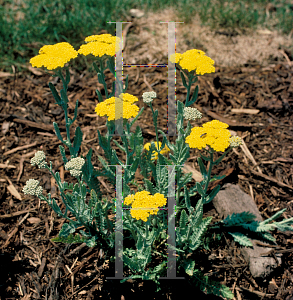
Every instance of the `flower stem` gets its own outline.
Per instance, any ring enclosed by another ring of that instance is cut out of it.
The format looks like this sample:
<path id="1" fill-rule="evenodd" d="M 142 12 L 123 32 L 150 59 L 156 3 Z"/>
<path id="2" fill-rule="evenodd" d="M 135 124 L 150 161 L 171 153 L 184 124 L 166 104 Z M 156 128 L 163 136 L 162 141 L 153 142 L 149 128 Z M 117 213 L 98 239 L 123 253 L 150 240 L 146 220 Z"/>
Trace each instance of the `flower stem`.
<path id="1" fill-rule="evenodd" d="M 214 153 L 212 149 L 210 153 L 209 151 L 210 155 L 209 163 L 210 161 L 210 163 L 207 175 L 207 179 L 204 190 L 205 196 L 208 188 L 209 182 L 211 178 L 211 172 L 214 164 L 213 163 L 213 153 Z"/>
<path id="2" fill-rule="evenodd" d="M 104 68 L 104 60 L 101 58 L 98 59 L 100 67 L 100 72 L 102 80 L 102 84 L 103 84 L 106 96 L 106 100 L 108 98 L 108 94 L 107 85 L 105 81 Z"/>
<path id="3" fill-rule="evenodd" d="M 70 152 L 72 155 L 71 151 L 71 147 L 72 145 L 70 139 L 70 126 L 68 120 L 68 116 L 67 105 L 68 101 L 67 94 L 67 86 L 66 81 L 63 76 L 62 73 L 61 69 L 60 69 L 56 72 L 57 74 L 61 80 L 63 85 L 64 95 L 65 93 L 65 97 L 64 101 L 65 103 L 64 107 L 62 104 L 62 106 L 65 116 L 66 126 L 67 140 L 70 146 L 69 145 Z M 61 96 L 62 98 L 62 93 Z"/>
<path id="4" fill-rule="evenodd" d="M 157 123 L 155 119 L 155 113 L 152 106 L 152 102 L 150 102 L 150 106 L 152 111 L 154 124 L 155 126 L 156 138 L 157 144 L 157 148 L 159 151 L 159 141 L 158 136 Z M 160 154 L 160 151 L 159 152 Z"/>

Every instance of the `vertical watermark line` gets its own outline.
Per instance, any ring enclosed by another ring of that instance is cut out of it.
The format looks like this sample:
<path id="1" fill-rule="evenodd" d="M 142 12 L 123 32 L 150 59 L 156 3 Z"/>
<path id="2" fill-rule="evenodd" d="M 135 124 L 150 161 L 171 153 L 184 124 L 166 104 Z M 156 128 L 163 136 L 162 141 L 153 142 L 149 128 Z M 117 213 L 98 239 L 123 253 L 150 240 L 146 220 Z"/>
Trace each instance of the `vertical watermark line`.
<path id="1" fill-rule="evenodd" d="M 116 24 L 116 36 L 120 38 L 120 43 L 115 45 L 117 52 L 115 58 L 115 79 L 116 77 L 115 87 L 115 133 L 121 137 L 123 134 L 123 102 L 119 97 L 122 92 L 122 87 L 121 89 L 122 81 L 123 64 L 122 55 L 122 47 L 123 43 L 122 38 L 123 40 L 122 33 L 122 23 L 118 22 Z M 117 49 L 117 45 L 119 48 L 119 50 Z"/>
<path id="2" fill-rule="evenodd" d="M 172 63 L 170 60 L 171 55 L 175 55 L 176 49 L 175 23 L 185 23 L 183 22 L 159 22 L 162 23 L 167 23 L 168 25 L 168 102 L 167 100 L 168 106 L 167 115 L 168 123 L 167 128 L 168 126 L 168 134 L 165 135 L 168 136 L 177 136 L 176 129 L 176 110 L 177 112 L 176 105 L 176 84 L 175 86 L 176 80 L 176 74 L 175 63 Z M 162 137 L 162 135 L 159 136 Z"/>
<path id="3" fill-rule="evenodd" d="M 107 277 L 107 279 L 123 279 L 123 224 L 122 201 L 122 194 L 123 196 L 122 189 L 123 191 L 122 182 L 122 167 L 121 165 L 114 165 L 115 166 L 116 166 L 116 196 L 115 207 L 116 213 L 115 236 L 115 277 Z"/>
<path id="4" fill-rule="evenodd" d="M 175 215 L 171 220 L 171 216 L 174 214 L 176 202 L 175 204 L 175 171 L 174 173 L 173 171 L 171 175 L 172 167 L 174 167 L 174 171 L 175 169 L 175 165 L 173 166 L 169 166 L 168 167 L 168 184 L 169 182 L 168 191 L 168 232 L 169 236 L 167 240 L 168 246 L 168 258 L 167 277 L 171 279 L 177 278 L 176 277 L 176 251 L 171 249 L 169 245 L 176 247 L 175 233 Z"/>
<path id="5" fill-rule="evenodd" d="M 176 165 L 168 165 L 168 234 L 169 236 L 167 240 L 168 246 L 168 250 L 167 273 L 167 277 L 160 277 L 160 279 L 185 279 L 185 277 L 177 277 L 176 262 L 176 251 L 170 248 L 170 246 L 176 247 L 175 219 L 176 202 L 175 197 L 175 185 Z"/>
<path id="6" fill-rule="evenodd" d="M 109 23 L 115 23 L 116 25 L 116 37 L 120 39 L 120 42 L 115 44 L 115 54 L 116 52 L 115 59 L 115 103 L 115 133 L 109 135 L 113 136 L 125 136 L 123 133 L 123 99 L 119 97 L 123 91 L 123 61 L 122 50 L 123 46 L 122 25 L 124 23 L 130 23 L 128 22 L 106 22 Z"/>
<path id="7" fill-rule="evenodd" d="M 170 62 L 170 57 L 171 55 L 175 55 L 176 48 L 175 31 L 175 22 L 168 22 L 168 103 L 168 110 L 167 114 L 168 122 L 168 136 L 176 136 L 176 105 L 175 100 L 176 102 L 175 93 L 176 88 L 175 85 L 176 78 L 175 75 L 175 63 Z"/>
<path id="8" fill-rule="evenodd" d="M 115 271 L 120 275 L 113 277 L 107 277 L 107 279 L 123 279 L 123 221 L 122 198 L 122 171 L 121 166 L 116 165 L 116 170 L 117 178 L 121 178 L 120 182 L 118 183 L 116 178 L 116 191 L 118 206 L 116 201 L 117 212 L 116 217 L 115 247 L 116 259 L 119 258 L 117 265 L 115 259 Z M 171 31 L 171 37 L 168 42 L 169 51 L 171 51 L 168 56 L 168 114 L 170 111 L 171 119 L 171 123 L 168 118 L 168 135 L 173 137 L 176 133 L 175 120 L 176 113 L 175 100 L 175 89 L 176 75 L 175 64 L 170 62 L 170 55 L 174 54 L 176 48 L 175 37 L 175 21 L 170 24 L 174 25 L 169 28 L 169 22 L 159 22 L 162 23 L 168 23 L 168 35 Z M 120 47 L 116 54 L 115 67 L 115 76 L 116 80 L 115 85 L 115 121 L 116 135 L 121 136 L 123 135 L 123 101 L 119 97 L 123 90 L 122 76 L 123 72 L 123 68 L 122 47 Z M 175 218 L 173 223 L 170 218 L 174 212 L 175 202 L 175 193 L 174 182 L 171 188 L 173 191 L 173 202 L 171 196 L 170 206 L 168 204 L 168 216 L 170 221 L 168 224 L 168 231 L 170 231 L 170 237 L 167 242 L 175 247 Z M 185 277 L 176 277 L 176 256 L 174 262 L 174 250 L 169 248 L 168 267 L 169 267 L 168 276 L 159 279 L 185 279 Z M 120 43 L 122 43 L 122 23 L 130 23 L 128 22 L 106 22 L 109 23 L 116 23 L 116 36 L 120 38 Z M 119 173 L 117 167 L 120 167 L 120 171 L 121 177 L 117 177 Z M 170 195 L 169 188 L 170 190 L 170 184 L 167 191 Z M 169 257 L 171 258 L 171 263 L 169 263 Z M 169 107 L 169 98 L 170 100 L 170 110 Z M 173 209 L 169 212 L 170 207 Z M 177 23 L 185 23 L 183 22 L 176 22 Z M 117 188 L 118 185 L 121 189 Z M 173 65 L 173 71 L 171 65 Z M 115 134 L 111 134 L 113 137 Z M 119 196 L 120 194 L 120 202 L 119 200 Z M 170 274 L 173 277 L 169 277 Z M 172 262 L 173 257 L 173 264 Z"/>

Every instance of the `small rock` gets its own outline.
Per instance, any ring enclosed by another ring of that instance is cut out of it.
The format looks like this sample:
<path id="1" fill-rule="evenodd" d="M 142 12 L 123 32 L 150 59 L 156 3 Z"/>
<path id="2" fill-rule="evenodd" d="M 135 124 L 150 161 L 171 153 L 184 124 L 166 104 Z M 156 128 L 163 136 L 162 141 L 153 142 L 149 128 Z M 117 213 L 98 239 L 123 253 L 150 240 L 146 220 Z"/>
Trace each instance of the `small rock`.
<path id="1" fill-rule="evenodd" d="M 224 189 L 219 191 L 215 198 L 213 200 L 213 204 L 219 214 L 223 218 L 225 218 L 233 213 L 240 213 L 246 211 L 253 213 L 256 217 L 256 221 L 264 221 L 255 203 L 251 197 L 247 194 L 242 191 L 238 185 L 233 185 L 228 183 L 223 186 Z M 273 248 L 267 247 L 261 247 L 257 246 L 254 240 L 250 239 L 253 245 L 253 248 L 249 247 L 242 247 L 241 252 L 245 259 L 249 264 L 250 272 L 254 278 L 266 278 L 278 265 L 276 261 L 273 257 L 260 255 L 263 253 L 267 253 Z M 279 264 L 281 264 L 281 258 L 282 254 L 276 254 L 277 259 Z"/>
<path id="2" fill-rule="evenodd" d="M 130 11 L 129 11 L 131 16 L 133 17 L 140 18 L 143 16 L 144 16 L 144 12 L 138 9 L 130 9 Z"/>
<path id="3" fill-rule="evenodd" d="M 253 248 L 243 247 L 241 250 L 242 254 L 247 262 L 249 263 L 249 266 L 251 274 L 254 278 L 265 278 L 270 275 L 273 270 L 282 262 L 281 258 L 282 254 L 276 254 L 277 261 L 278 259 L 278 264 L 275 259 L 273 257 L 269 256 L 263 256 L 260 254 L 268 252 L 273 249 L 272 248 L 266 247 L 260 247 L 256 245 L 254 240 L 251 239 L 253 246 Z"/>

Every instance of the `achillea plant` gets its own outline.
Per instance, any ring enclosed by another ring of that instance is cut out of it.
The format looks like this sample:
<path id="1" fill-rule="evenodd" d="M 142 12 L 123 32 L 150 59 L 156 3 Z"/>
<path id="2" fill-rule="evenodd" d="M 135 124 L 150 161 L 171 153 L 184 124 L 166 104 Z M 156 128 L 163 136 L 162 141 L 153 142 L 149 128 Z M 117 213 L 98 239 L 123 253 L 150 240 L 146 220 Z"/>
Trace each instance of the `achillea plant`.
<path id="1" fill-rule="evenodd" d="M 157 128 L 158 110 L 153 110 L 152 103 L 156 97 L 155 92 L 145 92 L 142 96 L 143 102 L 151 108 L 156 135 L 156 142 L 145 143 L 139 125 L 133 134 L 130 129 L 143 112 L 144 108 L 140 108 L 134 104 L 138 98 L 125 92 L 129 84 L 126 77 L 125 88 L 118 98 L 114 96 L 114 83 L 111 94 L 108 93 L 104 72 L 104 62 L 107 61 L 107 66 L 114 76 L 115 72 L 113 57 L 118 48 L 118 39 L 108 34 L 89 36 L 77 52 L 68 42 L 42 47 L 38 56 L 30 60 L 33 67 L 43 66 L 49 70 L 54 70 L 61 79 L 64 86 L 59 95 L 52 83 L 48 84 L 57 103 L 65 111 L 65 119 L 67 139 L 63 140 L 57 123 L 53 123 L 57 136 L 61 142 L 69 148 L 70 158 L 66 157 L 64 146 L 59 146 L 65 168 L 79 182 L 74 185 L 61 181 L 59 173 L 52 172 L 52 162 L 48 165 L 43 151 L 37 151 L 30 164 L 49 170 L 58 185 L 65 208 L 64 214 L 49 193 L 48 198 L 43 195 L 43 190 L 38 181 L 33 179 L 28 180 L 23 190 L 24 194 L 34 195 L 45 201 L 58 215 L 68 220 L 62 227 L 57 237 L 51 240 L 67 243 L 79 243 L 84 242 L 90 247 L 97 245 L 103 247 L 106 255 L 115 247 L 115 229 L 114 220 L 108 220 L 108 210 L 116 211 L 116 206 L 102 198 L 98 176 L 106 176 L 115 188 L 116 182 L 115 165 L 124 165 L 123 190 L 123 208 L 131 208 L 124 211 L 123 230 L 128 230 L 137 248 L 123 250 L 123 263 L 133 272 L 131 278 L 141 278 L 145 280 L 154 280 L 159 285 L 159 277 L 165 274 L 167 267 L 166 255 L 156 251 L 155 245 L 167 237 L 163 209 L 167 203 L 169 183 L 167 166 L 181 166 L 187 161 L 190 148 L 196 148 L 206 152 L 197 159 L 203 179 L 188 190 L 186 186 L 191 180 L 191 173 L 183 175 L 180 167 L 176 174 L 176 204 L 177 214 L 174 213 L 168 222 L 175 218 L 177 226 L 176 233 L 176 247 L 169 246 L 178 253 L 177 262 L 178 268 L 183 268 L 192 283 L 199 286 L 204 292 L 222 296 L 232 300 L 234 296 L 228 287 L 212 281 L 195 268 L 195 262 L 189 258 L 188 254 L 198 252 L 204 245 L 203 241 L 207 232 L 219 227 L 223 231 L 228 229 L 232 237 L 242 246 L 252 246 L 247 234 L 251 231 L 258 233 L 261 238 L 274 242 L 274 238 L 269 232 L 276 228 L 282 231 L 292 230 L 293 218 L 268 224 L 283 213 L 284 209 L 263 222 L 254 221 L 255 216 L 247 212 L 229 216 L 223 221 L 211 226 L 212 217 L 203 218 L 203 205 L 211 202 L 220 189 L 219 185 L 212 190 L 210 194 L 207 193 L 209 183 L 224 177 L 211 174 L 213 166 L 218 165 L 231 149 L 243 143 L 240 137 L 231 137 L 227 124 L 214 120 L 193 128 L 188 120 L 187 129 L 183 128 L 183 118 L 190 120 L 201 119 L 201 114 L 197 109 L 190 107 L 197 99 L 198 87 L 191 93 L 191 85 L 197 81 L 199 75 L 214 72 L 214 61 L 202 51 L 195 49 L 189 50 L 182 54 L 177 53 L 171 59 L 179 68 L 183 83 L 187 90 L 185 105 L 178 100 L 177 137 L 175 144 L 171 144 L 164 133 Z M 67 89 L 70 78 L 68 68 L 63 65 L 79 55 L 93 55 L 98 59 L 94 66 L 98 74 L 98 78 L 105 88 L 106 99 L 97 91 L 99 102 L 94 110 L 99 115 L 105 117 L 108 131 L 105 137 L 98 132 L 99 143 L 104 151 L 106 160 L 99 155 L 98 158 L 103 167 L 102 171 L 95 171 L 91 162 L 92 148 L 85 157 L 78 155 L 82 139 L 81 129 L 77 126 L 73 142 L 70 137 L 69 128 L 77 117 L 78 100 L 76 104 L 74 118 L 69 119 L 67 109 Z M 115 105 L 123 103 L 123 111 L 120 115 L 123 119 L 123 128 L 122 145 L 113 140 L 116 145 L 126 154 L 126 162 L 122 162 L 110 145 L 115 127 Z M 146 266 L 155 254 L 164 256 L 163 263 L 146 271 Z M 134 178 L 138 166 L 144 179 L 144 186 L 139 186 Z M 197 194 L 201 195 L 195 207 L 191 206 L 190 197 Z M 140 192 L 135 193 L 128 187 L 130 183 L 137 185 Z M 219 158 L 214 160 L 215 152 L 224 152 Z M 79 226 L 84 226 L 86 230 L 79 230 L 79 234 L 74 234 Z M 67 216 L 68 209 L 76 219 L 75 221 Z M 241 232 L 232 231 L 231 227 L 242 228 Z M 148 180 L 151 171 L 155 184 Z M 163 140 L 159 142 L 158 131 L 163 135 Z M 183 75 L 187 69 L 188 84 Z M 90 200 L 86 203 L 86 196 L 90 192 Z M 210 163 L 207 170 L 203 161 Z M 62 73 L 62 69 L 66 69 L 66 78 Z M 128 276 L 120 282 L 127 281 Z M 130 123 L 128 118 L 134 118 Z"/>

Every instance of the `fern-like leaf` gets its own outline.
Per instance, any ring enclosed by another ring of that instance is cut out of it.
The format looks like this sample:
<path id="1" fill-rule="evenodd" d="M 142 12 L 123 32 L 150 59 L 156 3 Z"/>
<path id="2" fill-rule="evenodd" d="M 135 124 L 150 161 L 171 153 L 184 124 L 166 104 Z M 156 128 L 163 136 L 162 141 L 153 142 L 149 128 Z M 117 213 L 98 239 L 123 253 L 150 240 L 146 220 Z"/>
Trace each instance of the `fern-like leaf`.
<path id="1" fill-rule="evenodd" d="M 56 242 L 60 242 L 69 244 L 78 243 L 84 243 L 84 242 L 89 239 L 85 237 L 82 237 L 78 234 L 75 235 L 71 234 L 67 237 L 62 237 L 58 236 L 54 238 L 51 239 L 51 241 Z"/>
<path id="2" fill-rule="evenodd" d="M 226 226 L 228 227 L 237 225 L 253 221 L 256 217 L 255 215 L 250 212 L 246 211 L 248 212 L 235 213 L 232 213 L 232 215 L 228 215 L 222 222 Z"/>
<path id="3" fill-rule="evenodd" d="M 208 276 L 204 276 L 198 269 L 195 269 L 193 274 L 192 279 L 190 283 L 199 287 L 201 291 L 202 291 L 207 294 L 214 294 L 214 295 L 223 297 L 227 299 L 232 299 L 234 298 L 234 294 L 232 292 L 228 287 L 210 279 L 209 278 Z"/>
<path id="4" fill-rule="evenodd" d="M 202 238 L 208 228 L 208 226 L 212 219 L 212 217 L 208 217 L 203 219 L 200 225 L 195 229 L 193 234 L 192 234 L 190 243 L 189 248 L 194 251 L 195 250 L 199 247 L 202 242 Z"/>
<path id="5" fill-rule="evenodd" d="M 251 241 L 250 241 L 248 237 L 241 233 L 237 232 L 227 232 L 234 238 L 235 242 L 237 242 L 242 246 L 249 247 L 253 247 L 253 245 Z"/>
<path id="6" fill-rule="evenodd" d="M 183 209 L 181 212 L 179 225 L 180 229 L 180 234 L 184 236 L 187 232 L 187 228 L 188 228 L 186 225 L 188 221 L 188 217 L 186 211 Z"/>
<path id="7" fill-rule="evenodd" d="M 263 239 L 267 240 L 274 243 L 275 244 L 276 244 L 276 240 L 270 233 L 266 232 L 262 233 L 264 232 L 258 232 L 257 234 Z"/>

